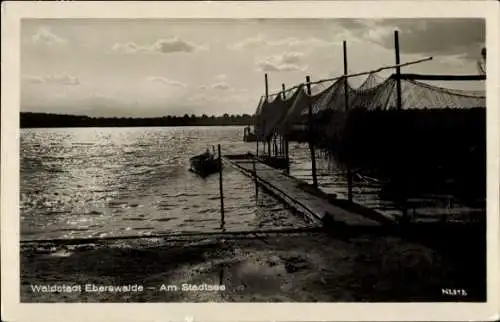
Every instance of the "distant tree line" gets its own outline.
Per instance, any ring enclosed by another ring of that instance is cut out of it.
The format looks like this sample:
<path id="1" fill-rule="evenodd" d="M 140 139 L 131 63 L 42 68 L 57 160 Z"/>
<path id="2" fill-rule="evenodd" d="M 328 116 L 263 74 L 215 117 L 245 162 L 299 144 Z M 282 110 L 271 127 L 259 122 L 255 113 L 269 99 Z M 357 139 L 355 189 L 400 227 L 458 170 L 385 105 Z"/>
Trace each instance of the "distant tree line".
<path id="1" fill-rule="evenodd" d="M 43 113 L 21 112 L 20 117 L 20 128 L 39 128 L 62 127 L 127 127 L 164 126 L 232 126 L 230 125 L 244 126 L 253 124 L 253 116 L 248 114 L 236 115 L 225 114 L 221 116 L 209 116 L 205 114 L 199 116 L 186 114 L 183 116 L 168 116 L 149 118 L 111 117 L 96 117 Z"/>

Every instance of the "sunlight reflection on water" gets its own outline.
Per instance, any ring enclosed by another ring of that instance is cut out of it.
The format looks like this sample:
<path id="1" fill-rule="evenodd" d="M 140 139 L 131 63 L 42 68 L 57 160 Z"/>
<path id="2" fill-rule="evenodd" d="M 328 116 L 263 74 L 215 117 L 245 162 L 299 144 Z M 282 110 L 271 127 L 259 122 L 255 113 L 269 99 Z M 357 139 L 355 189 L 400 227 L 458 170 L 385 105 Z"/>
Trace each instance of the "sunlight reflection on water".
<path id="1" fill-rule="evenodd" d="M 211 231 L 220 229 L 220 207 L 218 174 L 203 180 L 187 170 L 189 157 L 202 151 L 209 145 L 221 144 L 223 153 L 244 153 L 255 150 L 255 143 L 242 143 L 243 127 L 190 127 L 164 128 L 99 128 L 21 129 L 21 238 L 32 239 L 67 238 L 165 233 L 177 233 L 189 231 Z M 259 192 L 259 201 L 255 201 L 255 187 L 253 181 L 228 165 L 224 170 L 224 196 L 226 229 L 249 230 L 257 228 L 300 227 L 307 225 L 299 217 L 295 216 L 274 198 L 263 192 Z M 402 211 L 389 200 L 384 200 L 380 195 L 381 185 L 355 179 L 354 194 L 355 201 L 390 216 L 398 216 Z M 321 188 L 328 193 L 335 193 L 341 198 L 346 198 L 347 184 L 345 171 L 334 164 L 318 158 L 318 174 Z M 309 153 L 306 145 L 290 143 L 291 175 L 311 183 L 311 165 Z M 468 212 L 472 210 L 457 204 L 453 209 L 435 205 L 417 210 L 423 214 L 428 213 L 430 218 L 436 214 Z"/>
<path id="2" fill-rule="evenodd" d="M 220 204 L 218 175 L 213 175 L 204 180 L 188 171 L 188 158 L 205 149 L 207 145 L 221 144 L 224 153 L 244 153 L 253 149 L 254 145 L 242 142 L 243 127 L 187 127 L 181 128 L 100 128 L 56 129 L 22 129 L 21 134 L 21 231 L 23 238 L 67 238 L 162 233 L 166 232 L 209 231 L 220 229 Z M 259 197 L 267 199 L 256 205 L 254 182 L 227 165 L 224 171 L 224 184 L 226 229 L 253 229 L 259 227 L 293 227 L 306 225 L 298 217 L 294 216 L 273 198 L 262 193 Z M 280 211 L 266 211 L 278 207 Z"/>

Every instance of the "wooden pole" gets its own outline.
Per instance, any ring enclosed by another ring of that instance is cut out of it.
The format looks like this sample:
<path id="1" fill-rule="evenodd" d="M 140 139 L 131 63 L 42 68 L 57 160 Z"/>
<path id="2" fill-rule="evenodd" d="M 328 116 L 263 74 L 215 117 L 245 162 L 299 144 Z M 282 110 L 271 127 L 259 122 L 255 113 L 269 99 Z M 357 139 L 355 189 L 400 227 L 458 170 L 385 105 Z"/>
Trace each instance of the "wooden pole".
<path id="1" fill-rule="evenodd" d="M 222 263 L 220 264 L 219 281 L 219 285 L 224 285 L 223 280 L 224 282 L 224 271 L 225 267 L 224 263 Z"/>
<path id="2" fill-rule="evenodd" d="M 404 73 L 399 75 L 399 79 L 404 80 L 421 80 L 442 81 L 471 81 L 486 80 L 486 75 L 447 75 L 425 74 L 410 74 Z"/>
<path id="3" fill-rule="evenodd" d="M 429 61 L 433 59 L 432 57 L 428 57 L 423 59 L 422 59 L 405 63 L 403 63 L 396 65 L 385 66 L 380 68 L 364 72 L 359 73 L 349 74 L 347 75 L 348 78 L 355 77 L 372 74 L 375 73 L 385 70 L 389 69 L 393 69 L 399 66 L 399 67 L 403 67 L 421 63 Z M 322 79 L 312 82 L 311 81 L 311 85 L 318 84 L 325 82 L 329 82 L 337 80 L 345 77 L 347 76 L 342 75 L 343 76 L 339 76 L 330 78 Z M 297 85 L 289 88 L 289 90 L 297 89 L 298 88 L 302 86 L 303 86 L 303 84 L 299 84 Z M 270 95 L 282 93 L 280 92 L 276 93 L 270 93 L 272 94 Z"/>
<path id="4" fill-rule="evenodd" d="M 284 149 L 284 153 L 286 161 L 286 173 L 289 174 L 290 174 L 290 168 L 289 163 L 290 165 L 289 158 L 289 143 L 285 133 L 283 136 Z M 282 84 L 283 96 L 283 100 L 286 100 L 286 96 L 285 89 L 286 88 L 284 83 Z"/>
<path id="5" fill-rule="evenodd" d="M 286 167 L 286 173 L 289 174 L 290 174 L 290 167 L 289 150 L 289 142 L 285 135 L 284 141 L 285 139 L 285 149 Z"/>
<path id="6" fill-rule="evenodd" d="M 276 158 L 279 154 L 279 136 L 277 132 L 275 132 L 274 135 L 274 147 L 275 151 L 274 151 Z"/>
<path id="7" fill-rule="evenodd" d="M 269 74 L 265 73 L 265 101 L 267 104 L 269 92 L 268 91 L 268 75 Z"/>
<path id="8" fill-rule="evenodd" d="M 347 178 L 348 182 L 347 187 L 348 185 L 348 201 L 352 202 L 353 198 L 352 176 L 352 172 L 350 166 L 350 160 L 347 160 Z M 345 109 L 346 113 L 347 113 L 349 109 L 349 105 L 348 78 L 346 77 L 344 79 L 344 97 Z M 348 75 L 347 50 L 347 45 L 346 41 L 343 41 L 343 49 L 344 71 L 344 76 Z"/>
<path id="9" fill-rule="evenodd" d="M 316 172 L 316 164 L 315 151 L 313 142 L 312 131 L 312 105 L 311 90 L 310 77 L 306 75 L 307 88 L 307 92 L 309 97 L 308 110 L 308 126 L 309 146 L 311 155 L 312 167 L 313 186 L 316 188 L 318 187 Z"/>
<path id="10" fill-rule="evenodd" d="M 222 162 L 221 147 L 219 143 L 218 145 L 218 154 L 219 160 L 218 158 L 219 166 L 219 188 L 220 192 L 221 212 L 221 229 L 224 230 L 225 219 L 224 216 L 224 205 L 223 186 L 223 171 Z"/>
<path id="11" fill-rule="evenodd" d="M 280 143 L 281 147 L 280 152 L 281 150 L 281 156 L 285 156 L 285 138 L 282 132 L 281 137 L 281 141 Z M 285 85 L 283 82 L 282 84 L 282 88 L 283 94 L 282 92 L 283 99 L 284 103 L 286 99 L 285 87 Z"/>
<path id="12" fill-rule="evenodd" d="M 265 100 L 266 104 L 268 101 L 269 92 L 268 83 L 268 75 L 269 74 L 265 73 L 265 96 L 266 94 Z M 267 139 L 267 144 L 268 157 L 272 156 L 271 155 L 271 146 L 269 138 L 264 138 Z M 264 151 L 265 149 L 265 144 L 264 145 Z"/>
<path id="13" fill-rule="evenodd" d="M 254 157 L 252 160 L 253 169 L 253 173 L 255 186 L 255 192 L 256 204 L 258 200 L 258 184 L 256 168 L 256 161 Z"/>
<path id="14" fill-rule="evenodd" d="M 254 132 L 256 144 L 256 157 L 260 156 L 259 155 L 259 137 L 257 131 L 257 116 L 255 113 L 254 120 Z"/>
<path id="15" fill-rule="evenodd" d="M 401 110 L 402 108 L 402 103 L 401 82 L 401 67 L 399 66 L 400 62 L 400 58 L 399 39 L 399 35 L 397 30 L 395 30 L 394 33 L 395 52 L 396 66 L 397 64 L 396 71 L 396 76 L 397 98 L 397 110 Z"/>
<path id="16" fill-rule="evenodd" d="M 396 65 L 396 92 L 397 98 L 396 105 L 397 111 L 402 111 L 402 102 L 401 77 L 400 58 L 399 37 L 399 33 L 396 29 L 394 33 L 395 57 Z M 408 222 L 409 219 L 407 205 L 406 191 L 405 191 L 402 198 L 403 208 L 403 222 Z M 398 170 L 399 175 L 404 175 L 402 171 Z"/>

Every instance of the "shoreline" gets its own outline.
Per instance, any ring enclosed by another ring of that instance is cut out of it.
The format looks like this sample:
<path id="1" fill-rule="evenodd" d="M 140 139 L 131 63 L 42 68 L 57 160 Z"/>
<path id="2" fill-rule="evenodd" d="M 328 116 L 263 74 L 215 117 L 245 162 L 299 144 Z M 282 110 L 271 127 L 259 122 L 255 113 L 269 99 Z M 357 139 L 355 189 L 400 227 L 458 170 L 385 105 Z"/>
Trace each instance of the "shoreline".
<path id="1" fill-rule="evenodd" d="M 266 302 L 477 302 L 484 301 L 486 296 L 486 272 L 481 270 L 486 259 L 481 249 L 481 232 L 477 231 L 474 239 L 457 243 L 460 233 L 455 236 L 432 231 L 425 237 L 426 241 L 417 241 L 403 232 L 399 234 L 376 234 L 368 232 L 341 234 L 337 232 L 299 233 L 243 239 L 206 238 L 205 240 L 179 243 L 169 243 L 163 240 L 144 240 L 73 246 L 23 246 L 21 250 L 21 302 Z M 45 284 L 94 285 L 98 286 L 127 285 L 143 285 L 143 292 L 86 292 L 56 293 L 32 292 L 30 285 Z M 193 291 L 173 290 L 173 285 L 179 288 L 183 285 L 224 285 L 225 291 Z M 465 294 L 442 294 L 446 290 L 463 290 Z M 160 290 L 162 284 L 168 289 Z"/>

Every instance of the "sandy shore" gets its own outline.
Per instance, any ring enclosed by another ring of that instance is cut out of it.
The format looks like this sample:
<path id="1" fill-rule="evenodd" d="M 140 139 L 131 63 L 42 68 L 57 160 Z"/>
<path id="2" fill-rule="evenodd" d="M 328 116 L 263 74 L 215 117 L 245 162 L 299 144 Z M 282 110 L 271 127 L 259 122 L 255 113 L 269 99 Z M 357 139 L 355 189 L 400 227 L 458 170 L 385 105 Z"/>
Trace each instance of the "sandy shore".
<path id="1" fill-rule="evenodd" d="M 111 243 L 104 245 L 59 246 L 23 246 L 21 253 L 21 302 L 266 302 L 298 301 L 302 302 L 399 301 L 484 301 L 484 278 L 481 274 L 478 253 L 472 246 L 466 249 L 450 240 L 446 247 L 433 247 L 396 236 L 378 235 L 363 233 L 348 237 L 319 232 L 304 234 L 292 234 L 255 239 L 231 240 L 208 240 L 179 244 L 141 242 Z M 144 290 L 135 292 L 85 292 L 85 284 L 102 285 L 140 285 Z M 82 286 L 82 292 L 33 292 L 34 285 L 63 285 Z M 224 285 L 224 291 L 182 291 L 182 284 L 189 284 L 203 288 L 207 285 Z M 466 290 L 467 296 L 451 296 L 442 294 L 442 288 L 456 288 Z M 462 247 L 455 250 L 460 256 L 454 256 L 449 247 Z M 172 290 L 172 285 L 179 287 L 178 291 Z"/>

